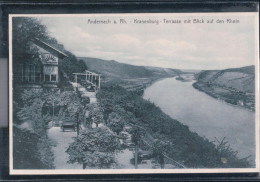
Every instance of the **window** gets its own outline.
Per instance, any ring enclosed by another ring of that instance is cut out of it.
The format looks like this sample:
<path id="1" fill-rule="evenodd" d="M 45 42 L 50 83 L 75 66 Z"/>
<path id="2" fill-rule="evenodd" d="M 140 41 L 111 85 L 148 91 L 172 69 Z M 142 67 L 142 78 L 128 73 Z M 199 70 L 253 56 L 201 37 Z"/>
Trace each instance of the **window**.
<path id="1" fill-rule="evenodd" d="M 51 81 L 56 81 L 56 75 L 51 75 Z"/>
<path id="2" fill-rule="evenodd" d="M 24 80 L 27 82 L 29 82 L 29 65 L 25 65 L 24 74 Z"/>
<path id="3" fill-rule="evenodd" d="M 35 68 L 35 80 L 36 82 L 40 82 L 42 78 L 41 77 L 42 75 L 41 74 L 42 72 L 40 64 L 39 66 L 38 64 Z"/>
<path id="4" fill-rule="evenodd" d="M 45 75 L 45 81 L 50 81 L 50 75 L 46 74 Z"/>
<path id="5" fill-rule="evenodd" d="M 58 75 L 54 74 L 49 75 L 51 74 L 45 74 L 45 81 L 47 82 L 51 81 L 52 82 L 56 82 L 57 80 L 57 76 Z"/>
<path id="6" fill-rule="evenodd" d="M 34 82 L 35 81 L 34 78 L 34 67 L 35 69 L 34 65 L 30 64 L 29 67 L 29 82 Z"/>

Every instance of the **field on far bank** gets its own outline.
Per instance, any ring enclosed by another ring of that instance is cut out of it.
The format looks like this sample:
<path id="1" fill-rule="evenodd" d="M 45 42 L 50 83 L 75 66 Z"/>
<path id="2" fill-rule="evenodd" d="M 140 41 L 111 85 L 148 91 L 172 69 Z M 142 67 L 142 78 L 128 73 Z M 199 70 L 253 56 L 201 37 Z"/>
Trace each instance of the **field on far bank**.
<path id="1" fill-rule="evenodd" d="M 197 82 L 193 84 L 193 87 L 217 99 L 222 100 L 228 103 L 248 109 L 254 111 L 255 109 L 255 83 L 254 66 L 248 66 L 246 67 L 238 68 L 222 70 L 203 71 L 197 74 L 196 73 L 196 78 Z"/>

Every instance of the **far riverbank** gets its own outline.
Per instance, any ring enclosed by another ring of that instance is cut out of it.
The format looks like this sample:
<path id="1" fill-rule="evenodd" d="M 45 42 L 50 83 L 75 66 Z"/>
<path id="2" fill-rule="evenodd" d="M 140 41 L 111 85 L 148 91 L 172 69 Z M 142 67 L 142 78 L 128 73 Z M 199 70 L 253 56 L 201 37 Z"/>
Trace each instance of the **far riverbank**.
<path id="1" fill-rule="evenodd" d="M 255 110 L 255 96 L 254 94 L 250 94 L 238 91 L 234 89 L 226 88 L 222 86 L 215 85 L 208 83 L 198 82 L 196 82 L 192 84 L 193 87 L 198 90 L 205 93 L 210 96 L 218 100 L 221 100 L 229 104 L 239 107 L 247 109 L 254 112 Z"/>

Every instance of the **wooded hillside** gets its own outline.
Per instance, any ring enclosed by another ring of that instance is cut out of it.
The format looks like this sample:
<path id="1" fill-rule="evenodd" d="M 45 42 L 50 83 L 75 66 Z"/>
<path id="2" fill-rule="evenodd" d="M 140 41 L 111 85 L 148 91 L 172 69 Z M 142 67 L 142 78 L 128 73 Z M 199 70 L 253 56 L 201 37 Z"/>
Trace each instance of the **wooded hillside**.
<path id="1" fill-rule="evenodd" d="M 196 74 L 196 78 L 197 82 L 193 84 L 194 88 L 204 92 L 211 96 L 225 101 L 228 103 L 250 109 L 251 110 L 255 110 L 255 66 L 247 66 L 247 67 L 227 69 L 223 70 L 217 70 L 201 71 L 200 73 Z"/>
<path id="2" fill-rule="evenodd" d="M 83 57 L 79 57 L 79 59 L 84 61 L 88 66 L 89 70 L 100 73 L 106 77 L 115 78 L 127 79 L 132 78 L 138 78 L 159 77 L 166 77 L 175 76 L 181 72 L 181 70 L 165 68 L 152 67 L 142 66 L 137 66 L 128 64 L 120 63 L 116 61 L 112 60 L 104 60 L 100 59 Z"/>

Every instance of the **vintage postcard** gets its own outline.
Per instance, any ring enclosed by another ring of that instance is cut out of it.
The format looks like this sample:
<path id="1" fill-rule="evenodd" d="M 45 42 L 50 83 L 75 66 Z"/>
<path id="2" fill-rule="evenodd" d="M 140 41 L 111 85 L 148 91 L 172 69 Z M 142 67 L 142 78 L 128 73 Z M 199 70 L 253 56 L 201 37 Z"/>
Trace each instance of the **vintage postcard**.
<path id="1" fill-rule="evenodd" d="M 26 174 L 111 174 L 142 173 L 226 173 L 259 172 L 259 46 L 258 13 L 141 13 L 134 14 L 9 14 L 9 53 L 10 127 L 10 175 Z"/>

